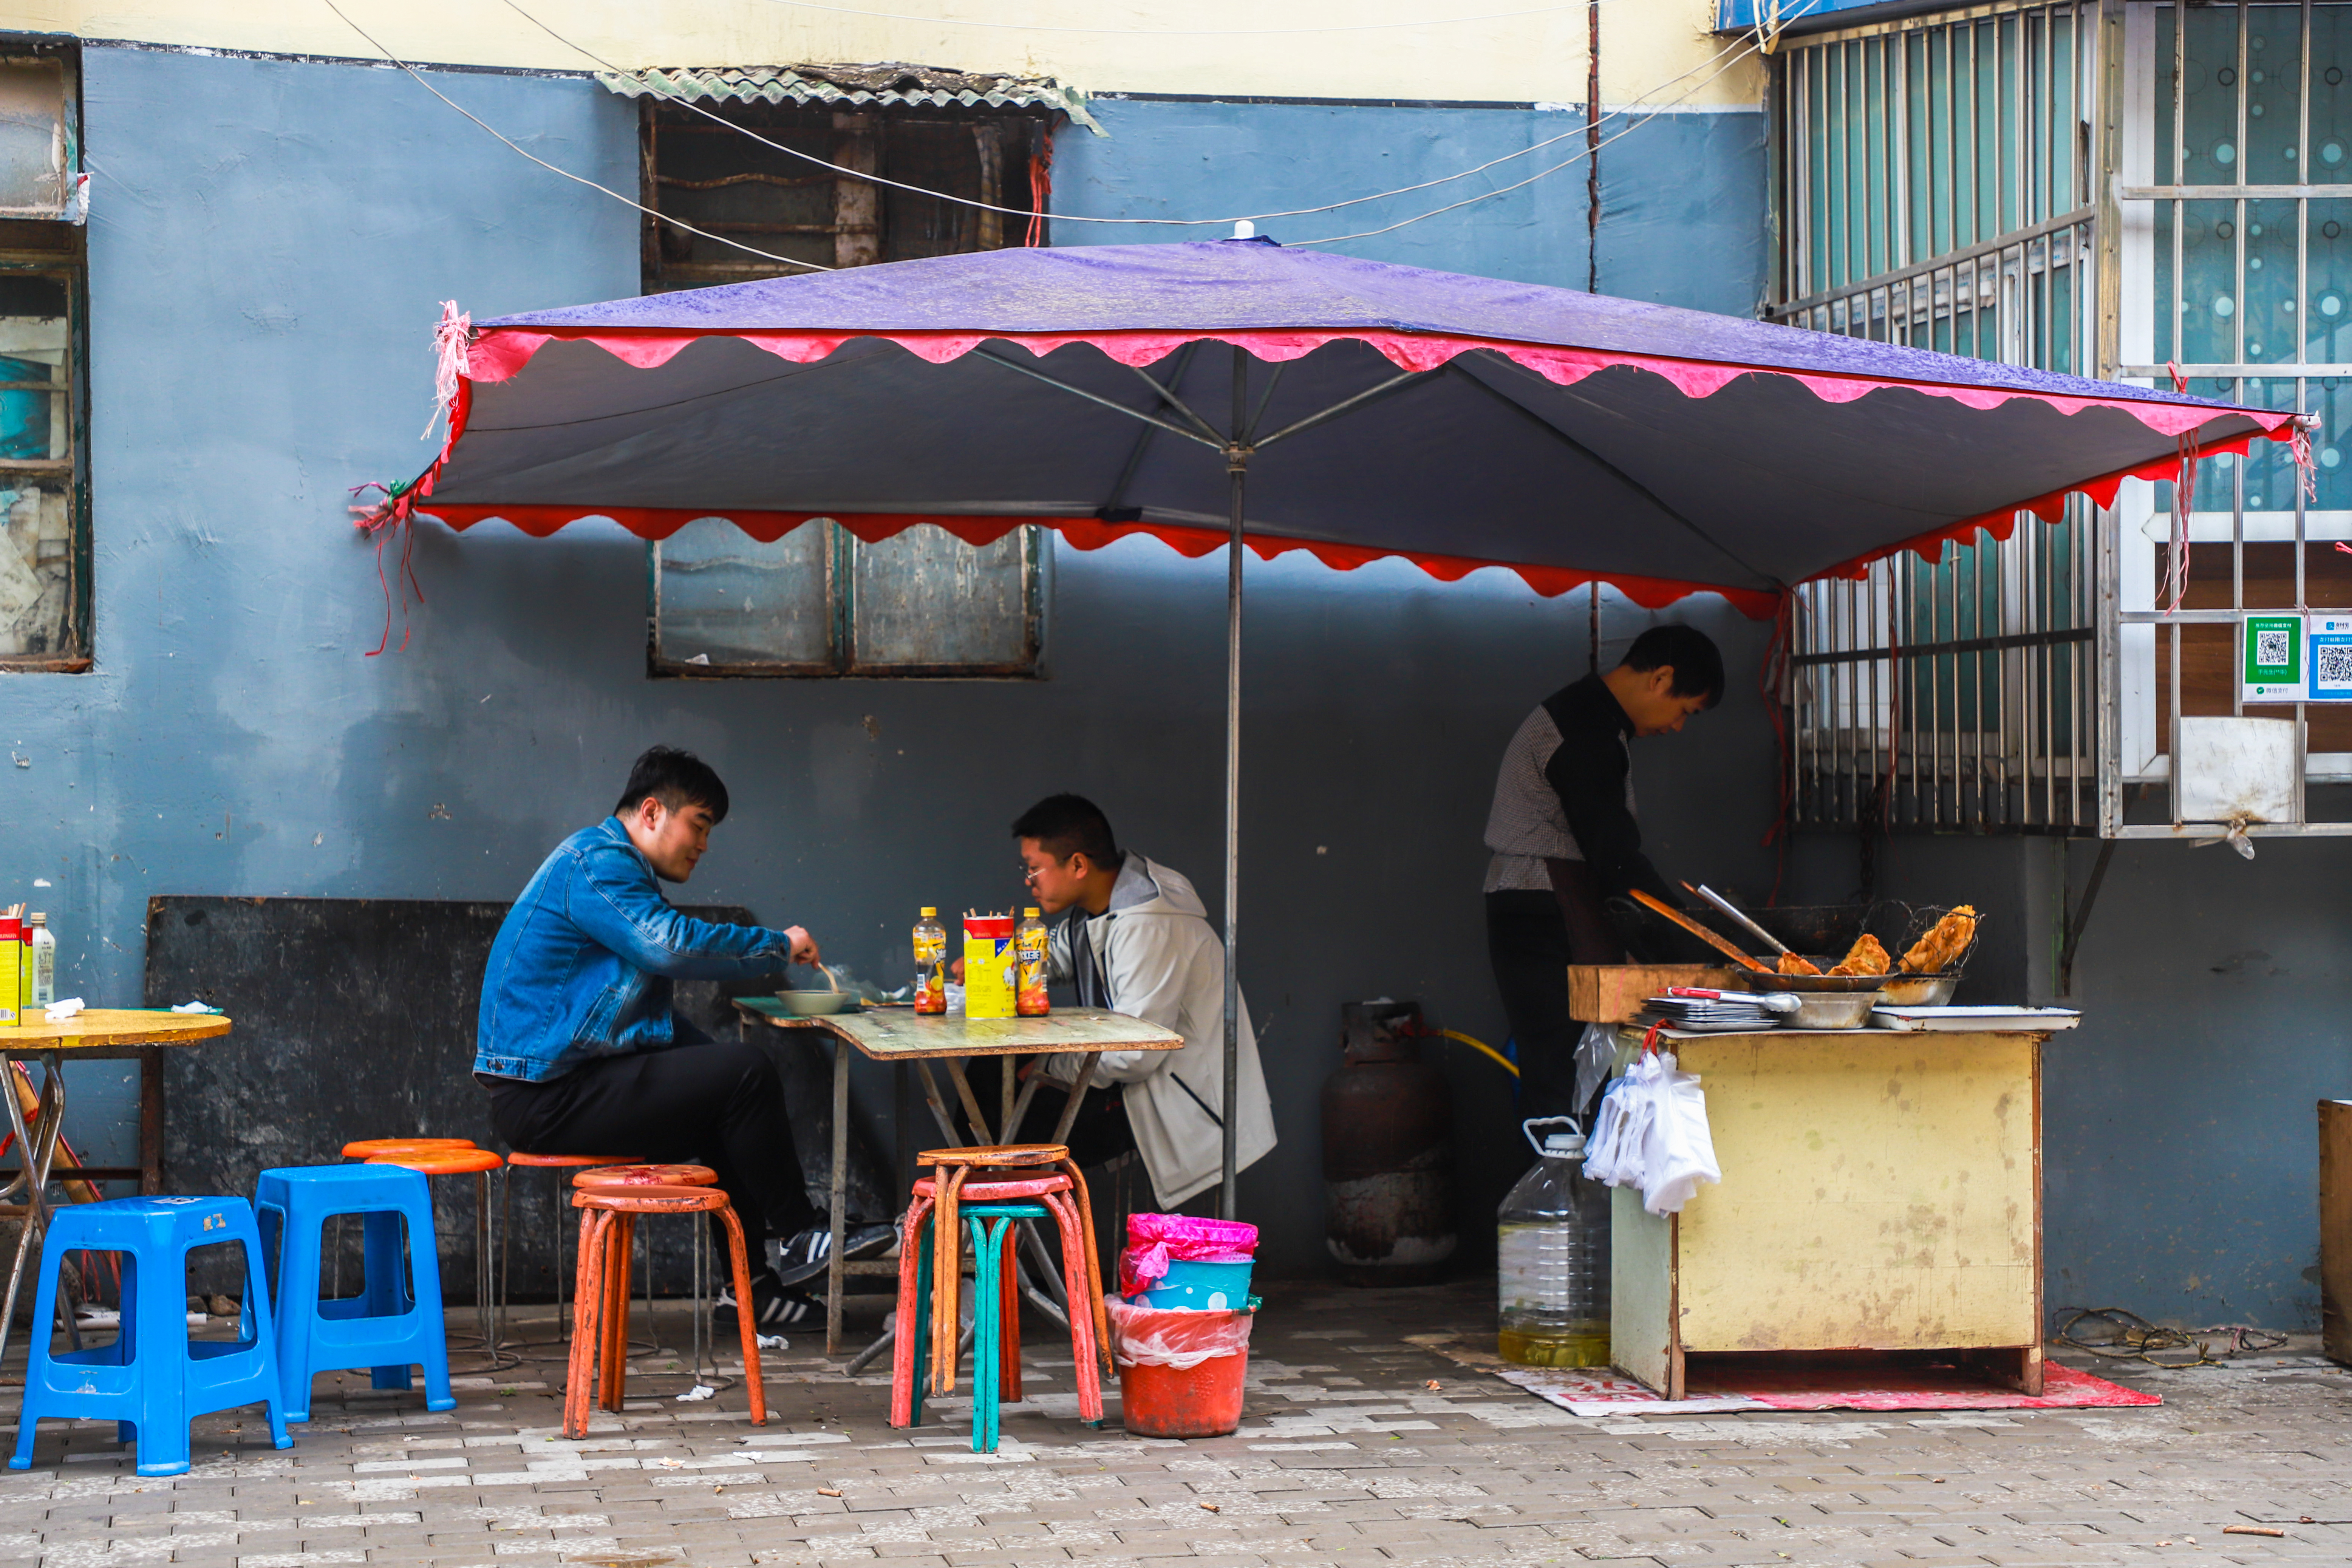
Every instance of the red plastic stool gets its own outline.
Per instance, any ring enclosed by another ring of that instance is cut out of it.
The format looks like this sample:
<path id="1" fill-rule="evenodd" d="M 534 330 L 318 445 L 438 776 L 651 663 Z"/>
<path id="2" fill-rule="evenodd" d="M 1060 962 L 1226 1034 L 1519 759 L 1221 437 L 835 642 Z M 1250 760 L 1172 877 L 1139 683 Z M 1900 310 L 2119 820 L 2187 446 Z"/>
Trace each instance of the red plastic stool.
<path id="1" fill-rule="evenodd" d="M 625 1275 L 615 1279 L 608 1262 L 630 1256 L 635 1221 L 638 1215 L 718 1215 L 728 1236 L 732 1280 L 739 1302 L 750 1300 L 750 1275 L 744 1234 L 724 1192 L 714 1187 L 631 1185 L 614 1187 L 582 1187 L 572 1201 L 582 1212 L 575 1300 L 578 1304 L 571 1344 L 562 1430 L 567 1438 L 586 1436 L 593 1381 L 595 1405 L 617 1413 L 625 1395 L 627 1292 Z M 752 1425 L 766 1425 L 766 1409 L 755 1327 L 748 1307 L 737 1314 Z"/>
<path id="2" fill-rule="evenodd" d="M 430 1177 L 470 1174 L 476 1177 L 477 1197 L 476 1226 L 477 1300 L 478 1336 L 486 1364 L 467 1370 L 477 1373 L 499 1371 L 519 1364 L 521 1357 L 504 1350 L 499 1333 L 503 1327 L 495 1308 L 501 1296 L 497 1277 L 496 1231 L 489 1194 L 489 1173 L 503 1168 L 505 1161 L 494 1152 L 467 1145 L 458 1147 L 444 1144 L 434 1147 L 373 1154 L 365 1163 L 402 1166 Z"/>
<path id="3" fill-rule="evenodd" d="M 957 1183 L 958 1198 L 974 1203 L 1034 1201 L 1053 1213 L 1058 1228 L 1081 1420 L 1097 1426 L 1103 1418 L 1100 1359 L 1105 1342 L 1097 1338 L 1097 1322 L 1102 1314 L 1098 1286 L 1083 1253 L 1089 1246 L 1082 1194 L 1066 1173 L 1056 1170 L 1007 1179 L 965 1177 Z M 894 1335 L 890 1424 L 897 1428 L 914 1425 L 919 1408 L 915 1384 L 925 1222 L 936 1216 L 931 1247 L 935 1265 L 949 1211 L 938 1200 L 939 1183 L 929 1178 L 917 1180 L 902 1226 L 897 1326 Z M 1020 1401 L 1018 1300 L 1009 1257 L 999 1274 L 1001 1287 L 999 1376 L 1003 1399 Z M 961 1315 L 952 1293 L 948 1297 L 946 1334 L 940 1334 L 939 1308 L 933 1307 L 929 1383 L 934 1393 L 952 1388 Z M 944 1357 L 937 1349 L 944 1338 Z"/>
<path id="4" fill-rule="evenodd" d="M 505 1225 L 506 1247 L 510 1249 L 514 1230 L 511 1221 L 511 1189 L 516 1169 L 543 1169 L 562 1171 L 638 1163 L 641 1155 L 591 1156 L 569 1154 L 541 1154 L 514 1150 L 506 1156 L 509 1171 L 501 1194 L 501 1218 Z M 552 1195 L 553 1288 L 555 1296 L 557 1343 L 568 1342 L 568 1283 L 561 1255 L 564 1235 L 564 1183 L 558 1177 Z M 502 1282 L 510 1287 L 510 1256 L 502 1254 L 500 1268 Z M 508 1301 L 502 1293 L 499 1305 L 502 1316 Z"/>

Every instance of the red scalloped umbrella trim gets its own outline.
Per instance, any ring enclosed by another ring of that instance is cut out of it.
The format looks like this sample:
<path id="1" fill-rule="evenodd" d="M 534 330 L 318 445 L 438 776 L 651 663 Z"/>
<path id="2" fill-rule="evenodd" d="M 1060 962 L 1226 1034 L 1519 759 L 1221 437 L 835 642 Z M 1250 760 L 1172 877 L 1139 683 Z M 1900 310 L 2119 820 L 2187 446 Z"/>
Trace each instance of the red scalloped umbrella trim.
<path id="1" fill-rule="evenodd" d="M 575 520 L 604 519 L 646 540 L 666 540 L 689 522 L 707 518 L 721 519 L 762 542 L 772 542 L 808 521 L 830 518 L 866 542 L 879 542 L 918 525 L 933 525 L 976 547 L 994 542 L 1022 525 L 1051 527 L 1075 548 L 1090 552 L 1133 534 L 1153 537 L 1189 559 L 1203 558 L 1228 544 L 1227 531 L 1217 528 L 1147 522 L 1109 523 L 1087 516 L 992 516 L 826 512 L 568 505 L 418 504 L 415 515 L 436 517 L 459 531 L 486 521 L 503 521 L 532 537 L 548 537 Z M 1383 558 L 1405 559 L 1440 581 L 1454 582 L 1481 568 L 1496 567 L 1515 572 L 1538 594 L 1549 598 L 1598 580 L 1646 608 L 1660 609 L 1695 593 L 1718 594 L 1754 619 L 1770 616 L 1780 597 L 1774 592 L 1631 575 L 1346 545 L 1252 534 L 1244 543 L 1263 560 L 1303 550 L 1328 567 L 1346 572 Z"/>
<path id="2" fill-rule="evenodd" d="M 482 330 L 469 348 L 468 373 L 476 381 L 495 382 L 511 378 L 547 342 L 591 342 L 635 368 L 658 367 L 701 337 L 736 337 L 793 363 L 818 362 L 855 338 L 880 338 L 933 363 L 947 363 L 992 341 L 1017 343 L 1040 357 L 1070 343 L 1089 343 L 1122 365 L 1148 366 L 1190 342 L 1214 341 L 1243 348 L 1265 363 L 1287 363 L 1337 340 L 1365 342 L 1403 371 L 1432 370 L 1466 352 L 1492 350 L 1563 386 L 1615 365 L 1633 366 L 1662 375 L 1687 396 L 1708 396 L 1737 378 L 1754 373 L 1797 380 L 1826 403 L 1847 403 L 1881 388 L 1900 387 L 1988 410 L 2018 397 L 2040 402 L 2070 415 L 2095 407 L 2119 410 L 2168 438 L 2200 427 L 2223 412 L 2210 406 L 2070 395 L 1693 360 L 1446 334 L 1370 330 L 1250 330 L 1210 332 L 1149 331 L 1055 334 L 921 331 L 885 332 L 754 330 L 700 331 L 652 329 L 555 329 L 492 327 Z M 2277 440 L 2294 417 L 2293 412 L 2234 408 Z"/>

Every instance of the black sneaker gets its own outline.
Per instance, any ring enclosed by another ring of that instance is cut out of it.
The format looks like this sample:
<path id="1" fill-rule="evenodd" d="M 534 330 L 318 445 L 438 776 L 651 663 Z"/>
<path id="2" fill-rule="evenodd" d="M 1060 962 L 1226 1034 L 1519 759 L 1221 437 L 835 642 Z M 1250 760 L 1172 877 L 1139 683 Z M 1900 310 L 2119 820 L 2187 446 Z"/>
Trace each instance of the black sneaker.
<path id="1" fill-rule="evenodd" d="M 831 1247 L 830 1228 L 814 1226 L 770 1246 L 770 1264 L 777 1279 L 785 1285 L 796 1285 L 824 1272 L 829 1265 Z M 896 1227 L 886 1224 L 857 1224 L 845 1226 L 843 1247 L 845 1258 L 854 1260 L 875 1257 L 887 1250 L 897 1236 Z"/>
<path id="2" fill-rule="evenodd" d="M 753 1324 L 758 1333 L 768 1334 L 816 1321 L 823 1317 L 824 1302 L 805 1292 L 785 1287 L 765 1269 L 752 1274 Z M 712 1310 L 712 1327 L 717 1334 L 739 1333 L 738 1305 L 730 1289 L 722 1290 Z"/>

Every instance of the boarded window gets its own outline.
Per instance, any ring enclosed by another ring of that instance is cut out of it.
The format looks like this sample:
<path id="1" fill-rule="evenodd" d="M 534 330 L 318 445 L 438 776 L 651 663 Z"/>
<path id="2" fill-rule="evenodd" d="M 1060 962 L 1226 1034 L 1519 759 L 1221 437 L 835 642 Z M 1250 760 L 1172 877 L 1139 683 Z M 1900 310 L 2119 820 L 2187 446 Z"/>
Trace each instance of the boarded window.
<path id="1" fill-rule="evenodd" d="M 792 275 L 808 270 L 964 253 L 1044 240 L 1043 223 L 839 174 L 811 159 L 929 191 L 1009 208 L 1030 208 L 1043 186 L 1032 174 L 1051 131 L 1050 114 L 1032 108 L 842 110 L 824 105 L 707 100 L 698 109 L 649 97 L 643 109 L 644 205 L 703 230 L 699 235 L 648 216 L 645 225 L 643 288 L 648 293 Z M 665 675 L 1007 677 L 1039 673 L 1049 535 L 1026 528 L 979 548 L 926 525 L 869 545 L 832 522 L 813 522 L 764 545 L 722 520 L 703 519 L 652 547 L 651 668 Z"/>
<path id="2" fill-rule="evenodd" d="M 85 440 L 88 402 L 82 370 L 86 340 L 83 232 L 75 196 L 77 74 L 70 47 L 0 42 L 0 668 L 75 670 L 89 668 L 89 546 Z"/>
<path id="3" fill-rule="evenodd" d="M 1035 528 L 1018 529 L 989 546 L 971 547 L 938 528 L 919 525 L 877 543 L 866 543 L 829 521 L 806 523 L 771 545 L 752 540 L 731 523 L 716 518 L 697 521 L 653 547 L 654 600 L 651 659 L 655 672 L 667 675 L 1014 677 L 1036 674 L 1042 651 L 1045 562 L 1049 535 Z"/>

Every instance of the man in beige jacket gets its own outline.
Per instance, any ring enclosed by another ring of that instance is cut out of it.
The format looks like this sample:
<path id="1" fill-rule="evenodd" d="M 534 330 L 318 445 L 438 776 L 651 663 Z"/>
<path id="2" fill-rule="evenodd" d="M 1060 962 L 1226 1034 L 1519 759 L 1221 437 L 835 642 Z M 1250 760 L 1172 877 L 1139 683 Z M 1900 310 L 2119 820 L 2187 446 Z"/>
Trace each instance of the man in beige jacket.
<path id="1" fill-rule="evenodd" d="M 1184 1037 L 1181 1051 L 1107 1052 L 1100 1058 L 1068 1141 L 1075 1159 L 1094 1165 L 1132 1148 L 1141 1155 L 1160 1206 L 1170 1210 L 1219 1184 L 1223 1153 L 1224 950 L 1188 879 L 1138 854 L 1118 850 L 1104 814 L 1083 797 L 1063 794 L 1038 803 L 1013 825 L 1031 892 L 1048 917 L 1067 912 L 1052 930 L 1049 978 L 1075 985 L 1078 1005 L 1103 1007 L 1146 1019 Z M 1277 1137 L 1245 1005 L 1239 1025 L 1237 1168 L 1248 1167 L 1274 1147 Z M 1048 1091 L 1024 1120 L 1025 1134 L 1055 1126 L 1065 1101 Z M 1051 1082 L 1066 1086 L 1077 1070 L 1076 1056 L 1050 1058 L 1041 1068 Z"/>

